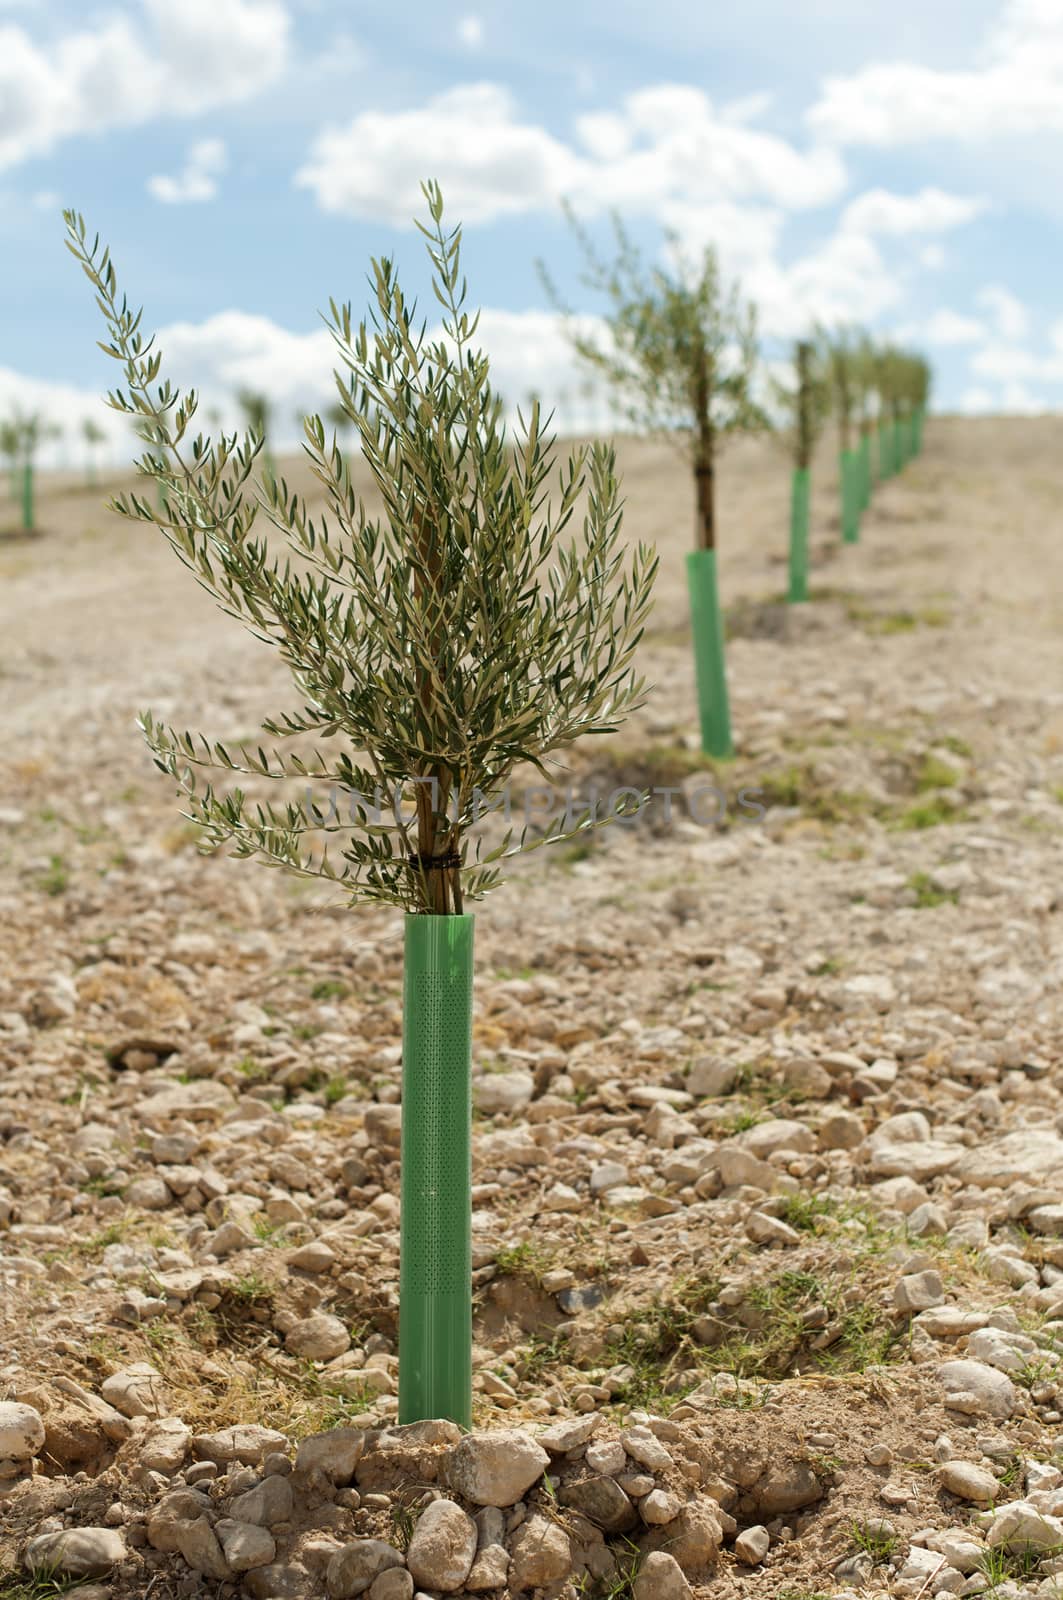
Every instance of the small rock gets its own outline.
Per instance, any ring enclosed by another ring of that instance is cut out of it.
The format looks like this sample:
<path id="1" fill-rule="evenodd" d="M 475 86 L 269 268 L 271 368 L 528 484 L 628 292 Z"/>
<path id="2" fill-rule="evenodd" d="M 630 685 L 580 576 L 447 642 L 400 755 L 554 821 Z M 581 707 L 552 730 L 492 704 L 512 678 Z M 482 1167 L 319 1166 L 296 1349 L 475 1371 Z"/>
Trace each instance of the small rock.
<path id="1" fill-rule="evenodd" d="M 518 1528 L 510 1543 L 509 1587 L 512 1594 L 544 1587 L 570 1576 L 572 1571 L 572 1550 L 569 1536 L 558 1523 L 538 1513 L 532 1513 Z"/>
<path id="2" fill-rule="evenodd" d="M 989 1471 L 972 1463 L 954 1459 L 943 1463 L 938 1470 L 938 1480 L 944 1489 L 958 1498 L 983 1506 L 989 1505 L 999 1498 L 1001 1487 L 995 1476 Z"/>
<path id="3" fill-rule="evenodd" d="M 143 1434 L 139 1447 L 140 1465 L 147 1470 L 170 1475 L 180 1470 L 188 1453 L 191 1440 L 191 1430 L 180 1418 L 166 1417 L 158 1420 Z"/>
<path id="4" fill-rule="evenodd" d="M 632 1600 L 693 1600 L 693 1592 L 680 1566 L 673 1556 L 664 1551 L 653 1551 L 646 1555 L 640 1566 L 632 1588 Z"/>
<path id="5" fill-rule="evenodd" d="M 672 1455 L 648 1427 L 636 1426 L 621 1433 L 620 1439 L 628 1455 L 651 1472 L 664 1472 L 674 1465 Z"/>
<path id="6" fill-rule="evenodd" d="M 1063 1545 L 1063 1520 L 1038 1510 L 1029 1501 L 1019 1500 L 1000 1507 L 994 1516 L 986 1539 L 991 1548 L 1002 1548 L 1012 1553 L 1047 1551 L 1058 1551 Z"/>
<path id="7" fill-rule="evenodd" d="M 466 1435 L 448 1454 L 445 1466 L 446 1480 L 455 1492 L 475 1505 L 505 1507 L 514 1505 L 541 1476 L 549 1465 L 549 1457 L 546 1451 L 528 1435 L 517 1429 L 504 1429 Z"/>
<path id="8" fill-rule="evenodd" d="M 422 1512 L 416 1523 L 406 1555 L 406 1561 L 409 1572 L 416 1583 L 427 1589 L 450 1593 L 462 1588 L 471 1569 L 477 1548 L 477 1528 L 472 1519 L 454 1502 L 442 1499 L 433 1502 Z"/>
<path id="9" fill-rule="evenodd" d="M 893 1297 L 896 1308 L 903 1313 L 912 1314 L 941 1305 L 944 1301 L 944 1287 L 940 1276 L 936 1271 L 928 1269 L 901 1277 L 895 1287 Z"/>
<path id="10" fill-rule="evenodd" d="M 189 1566 L 204 1576 L 214 1580 L 223 1580 L 230 1575 L 228 1565 L 218 1539 L 207 1516 L 203 1515 L 193 1521 L 177 1523 L 174 1528 L 174 1539 L 178 1549 Z"/>
<path id="11" fill-rule="evenodd" d="M 663 1489 L 654 1489 L 639 1501 L 639 1512 L 644 1522 L 650 1526 L 664 1526 L 675 1520 L 682 1508 L 682 1503 L 676 1495 Z"/>
<path id="12" fill-rule="evenodd" d="M 368 1600 L 414 1600 L 414 1582 L 409 1572 L 402 1568 L 391 1568 L 379 1574 L 368 1589 Z"/>
<path id="13" fill-rule="evenodd" d="M 319 1435 L 308 1436 L 300 1442 L 295 1465 L 298 1472 L 323 1471 L 335 1484 L 344 1485 L 351 1482 L 364 1451 L 365 1435 L 361 1429 L 340 1427 Z"/>
<path id="14" fill-rule="evenodd" d="M 150 1363 L 138 1362 L 116 1372 L 105 1380 L 100 1391 L 104 1400 L 126 1417 L 158 1417 L 166 1413 L 166 1401 L 163 1379 Z"/>
<path id="15" fill-rule="evenodd" d="M 256 1424 L 239 1424 L 208 1434 L 194 1435 L 192 1442 L 193 1452 L 198 1459 L 212 1461 L 222 1467 L 235 1461 L 248 1465 L 258 1464 L 269 1452 L 288 1449 L 288 1439 L 282 1432 Z"/>
<path id="16" fill-rule="evenodd" d="M 0 1405 L 0 1480 L 10 1479 L 29 1469 L 33 1458 L 45 1443 L 45 1426 L 40 1413 L 31 1406 L 11 1401 L 2 1401 Z"/>
<path id="17" fill-rule="evenodd" d="M 760 1564 L 768 1552 L 771 1541 L 767 1529 L 760 1524 L 746 1529 L 735 1540 L 734 1549 L 736 1558 L 745 1565 L 752 1566 Z"/>
<path id="18" fill-rule="evenodd" d="M 1011 1416 L 1018 1405 L 1018 1395 L 1012 1382 L 1005 1374 L 976 1360 L 954 1360 L 943 1364 L 936 1369 L 945 1389 L 945 1406 L 967 1414 L 1003 1419 Z"/>
<path id="19" fill-rule="evenodd" d="M 601 1194 L 628 1183 L 629 1175 L 627 1167 L 616 1161 L 606 1161 L 593 1168 L 590 1177 L 590 1187 L 592 1194 Z"/>
<path id="20" fill-rule="evenodd" d="M 265 1528 L 245 1522 L 223 1519 L 218 1522 L 215 1532 L 220 1540 L 225 1559 L 231 1571 L 235 1573 L 245 1572 L 265 1565 L 273 1561 L 276 1553 L 275 1539 Z"/>
<path id="21" fill-rule="evenodd" d="M 42 1534 L 30 1540 L 24 1552 L 24 1563 L 30 1571 L 45 1570 L 76 1578 L 102 1576 L 123 1560 L 127 1554 L 125 1540 L 120 1532 L 111 1528 L 89 1526 Z"/>
<path id="22" fill-rule="evenodd" d="M 373 1539 L 361 1539 L 345 1545 L 330 1558 L 326 1571 L 326 1589 L 330 1600 L 352 1600 L 366 1591 L 380 1574 L 392 1568 L 405 1568 L 405 1563 L 399 1551 L 384 1541 Z"/>
<path id="23" fill-rule="evenodd" d="M 230 1516 L 239 1521 L 264 1527 L 289 1520 L 293 1509 L 293 1489 L 287 1477 L 272 1475 L 264 1478 L 261 1483 L 234 1498 L 229 1505 Z"/>
<path id="24" fill-rule="evenodd" d="M 752 1211 L 745 1221 L 745 1231 L 750 1240 L 757 1244 L 790 1246 L 801 1243 L 801 1235 L 796 1229 L 781 1220 L 759 1211 Z"/>
<path id="25" fill-rule="evenodd" d="M 347 1327 L 339 1318 L 329 1313 L 318 1312 L 298 1322 L 285 1334 L 285 1346 L 290 1352 L 307 1360 L 328 1362 L 343 1354 L 350 1348 L 351 1340 Z"/>

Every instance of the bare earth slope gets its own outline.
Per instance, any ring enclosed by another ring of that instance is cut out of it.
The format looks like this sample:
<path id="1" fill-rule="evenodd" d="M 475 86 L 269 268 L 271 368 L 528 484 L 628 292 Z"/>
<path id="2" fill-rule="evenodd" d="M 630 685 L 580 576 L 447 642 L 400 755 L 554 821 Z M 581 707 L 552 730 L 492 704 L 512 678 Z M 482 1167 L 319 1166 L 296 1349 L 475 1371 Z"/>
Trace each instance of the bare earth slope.
<path id="1" fill-rule="evenodd" d="M 560 783 L 671 787 L 673 813 L 529 857 L 477 916 L 476 1175 L 477 1429 L 580 1426 L 546 1435 L 552 1480 L 520 1484 L 495 1523 L 481 1512 L 477 1563 L 447 1580 L 443 1562 L 365 1586 L 350 1576 L 371 1536 L 403 1551 L 427 1486 L 478 1509 L 445 1463 L 455 1441 L 381 1433 L 395 1416 L 401 925 L 395 915 L 331 910 L 314 890 L 252 864 L 204 857 L 136 734 L 138 708 L 234 742 L 296 698 L 267 652 L 221 614 L 159 540 L 103 511 L 99 491 L 44 484 L 37 540 L 0 536 L 0 1399 L 0 1571 L 30 1559 L 73 1567 L 60 1542 L 25 1552 L 26 1539 L 88 1527 L 90 1595 L 406 1596 L 422 1593 L 681 1595 L 675 1565 L 700 1597 L 1063 1593 L 1063 541 L 1059 421 L 931 421 L 923 456 L 878 491 L 857 547 L 839 547 L 833 462 L 824 461 L 813 500 L 813 604 L 783 606 L 788 466 L 769 445 L 737 446 L 721 472 L 721 561 L 738 759 L 713 772 L 697 753 L 682 559 L 692 523 L 690 482 L 666 446 L 621 443 L 629 536 L 658 542 L 663 571 L 643 663 L 655 693 L 620 736 L 576 750 Z M 44 1420 L 26 1455 L 5 1442 L 13 1402 Z M 339 1426 L 326 1472 L 298 1442 Z M 233 1440 L 232 1424 L 279 1431 Z"/>

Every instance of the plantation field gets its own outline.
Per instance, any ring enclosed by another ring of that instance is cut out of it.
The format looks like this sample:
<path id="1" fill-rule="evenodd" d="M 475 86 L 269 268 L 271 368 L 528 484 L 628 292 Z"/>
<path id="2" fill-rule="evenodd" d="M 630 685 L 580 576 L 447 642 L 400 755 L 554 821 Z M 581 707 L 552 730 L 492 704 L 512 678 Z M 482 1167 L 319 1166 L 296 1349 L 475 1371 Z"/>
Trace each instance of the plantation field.
<path id="1" fill-rule="evenodd" d="M 938 1594 L 945 1569 L 1014 1595 L 1056 1595 L 1063 1539 L 1054 1547 L 1063 1429 L 1063 458 L 1056 419 L 929 419 L 923 455 L 877 490 L 856 546 L 841 547 L 832 448 L 813 474 L 811 604 L 785 605 L 789 464 L 778 446 L 741 440 L 720 464 L 720 567 L 737 758 L 714 768 L 699 752 L 683 562 L 693 522 L 689 468 L 663 444 L 620 441 L 627 537 L 657 543 L 662 567 L 640 664 L 654 690 L 618 736 L 579 745 L 555 785 L 672 789 L 639 822 L 530 854 L 477 915 L 474 1166 L 475 1426 L 513 1429 L 596 1417 L 601 1440 L 655 1418 L 672 1456 L 656 1473 L 664 1495 L 701 1494 L 724 1512 L 721 1557 L 699 1559 L 694 1511 L 673 1539 L 697 1597 Z M 213 1570 L 148 1533 L 170 1483 L 156 1417 L 177 1418 L 197 1438 L 242 1422 L 281 1431 L 291 1443 L 340 1425 L 379 1427 L 395 1416 L 401 919 L 393 910 L 347 913 L 289 876 L 202 855 L 134 725 L 140 709 L 235 746 L 294 695 L 274 656 L 225 617 L 153 532 L 115 518 L 79 483 L 40 477 L 37 537 L 14 534 L 15 506 L 0 505 L 0 1393 L 38 1409 L 48 1430 L 40 1473 L 13 1491 L 0 1524 L 0 1574 L 48 1517 L 124 1529 L 126 1547 L 104 1593 L 320 1595 L 328 1550 L 355 1536 L 397 1540 L 408 1513 L 371 1432 L 358 1488 L 322 1493 L 295 1474 L 296 1506 L 271 1529 L 272 1563 Z M 512 1593 L 637 1594 L 638 1536 L 591 1505 L 576 1442 L 553 1453 L 561 1487 L 530 1489 L 526 1514 L 567 1530 L 579 1592 L 519 1549 L 509 1570 Z M 1026 1498 L 1046 1526 L 1038 1550 L 986 1540 L 978 1509 Z M 759 1565 L 733 1553 L 736 1533 L 765 1526 L 771 1549 Z M 140 1417 L 120 1373 L 150 1362 Z M 933 1530 L 964 1528 L 969 1555 L 943 1554 Z M 195 1446 L 238 1489 L 248 1466 Z M 434 1480 L 430 1441 L 408 1472 Z M 311 475 L 294 459 L 280 466 L 307 493 Z"/>

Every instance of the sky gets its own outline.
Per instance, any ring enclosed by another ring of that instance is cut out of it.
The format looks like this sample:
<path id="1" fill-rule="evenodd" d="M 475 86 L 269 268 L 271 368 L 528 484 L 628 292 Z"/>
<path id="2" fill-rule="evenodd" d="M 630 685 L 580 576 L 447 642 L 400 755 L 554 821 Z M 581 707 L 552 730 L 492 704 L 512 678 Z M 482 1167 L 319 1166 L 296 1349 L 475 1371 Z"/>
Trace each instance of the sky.
<path id="1" fill-rule="evenodd" d="M 108 428 L 113 458 L 129 455 L 125 427 L 98 398 L 119 374 L 95 343 L 105 332 L 89 286 L 63 247 L 62 206 L 75 206 L 110 245 L 121 285 L 157 333 L 166 375 L 197 388 L 230 419 L 238 386 L 270 393 L 278 442 L 297 437 L 296 414 L 330 403 L 334 349 L 319 315 L 331 297 L 366 312 L 370 258 L 386 254 L 433 321 L 424 249 L 412 219 L 425 216 L 421 180 L 441 182 L 450 222 L 464 224 L 464 262 L 496 384 L 513 408 L 534 390 L 556 406 L 561 426 L 601 425 L 602 399 L 584 390 L 560 320 L 534 270 L 541 257 L 569 305 L 591 317 L 603 309 L 580 281 L 580 257 L 561 205 L 566 201 L 603 248 L 616 210 L 651 263 L 673 230 L 691 253 L 714 244 L 725 272 L 758 307 L 765 355 L 774 360 L 814 324 L 857 325 L 925 351 L 935 370 L 934 405 L 950 412 L 1036 412 L 1063 406 L 1063 0 L 901 0 L 876 8 L 861 0 L 708 0 L 600 0 L 384 6 L 345 0 L 0 0 L 0 229 L 4 291 L 0 306 L 0 411 L 40 408 L 67 428 L 56 459 L 84 451 L 77 432 L 87 415 Z"/>

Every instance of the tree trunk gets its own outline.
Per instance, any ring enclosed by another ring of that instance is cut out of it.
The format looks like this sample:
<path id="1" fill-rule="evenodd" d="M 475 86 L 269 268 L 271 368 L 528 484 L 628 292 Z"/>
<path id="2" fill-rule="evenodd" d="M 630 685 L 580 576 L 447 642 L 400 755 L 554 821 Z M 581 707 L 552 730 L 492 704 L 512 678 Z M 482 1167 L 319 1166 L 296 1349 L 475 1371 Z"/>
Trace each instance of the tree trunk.
<path id="1" fill-rule="evenodd" d="M 696 547 L 705 550 L 714 550 L 716 546 L 715 503 L 715 443 L 711 417 L 711 372 L 707 354 L 703 349 L 699 352 L 695 394 L 696 432 L 694 471 L 696 487 L 697 515 Z"/>
<path id="2" fill-rule="evenodd" d="M 451 798 L 451 777 L 442 767 L 432 766 L 412 776 L 416 777 L 417 861 L 410 866 L 421 876 L 426 901 L 425 910 L 437 916 L 462 912 L 462 903 L 458 850 L 458 829 L 441 822 Z M 415 573 L 415 591 L 419 599 L 434 606 L 442 579 L 435 524 L 429 508 L 417 507 L 412 514 L 419 557 L 428 575 L 427 588 L 436 593 L 426 595 L 425 579 L 420 572 Z M 418 694 L 422 707 L 428 712 L 432 702 L 432 673 L 425 671 L 419 675 Z M 437 623 L 431 641 L 432 654 L 439 672 L 443 672 L 441 625 Z"/>

